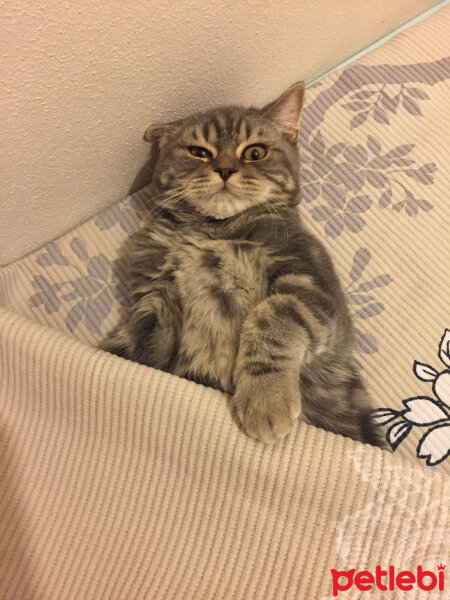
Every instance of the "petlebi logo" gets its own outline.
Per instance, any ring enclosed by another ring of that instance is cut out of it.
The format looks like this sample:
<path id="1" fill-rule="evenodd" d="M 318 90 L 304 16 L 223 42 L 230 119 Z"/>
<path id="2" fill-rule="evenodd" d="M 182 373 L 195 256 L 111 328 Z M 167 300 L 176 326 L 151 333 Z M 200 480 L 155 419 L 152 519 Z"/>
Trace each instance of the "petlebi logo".
<path id="1" fill-rule="evenodd" d="M 384 571 L 380 565 L 376 566 L 375 573 L 368 571 L 361 571 L 357 572 L 354 568 L 347 571 L 339 571 L 331 568 L 333 597 L 337 597 L 341 592 L 345 592 L 354 587 L 360 591 L 369 591 L 376 589 L 386 592 L 393 592 L 397 590 L 406 591 L 416 590 L 429 591 L 435 590 L 444 591 L 445 587 L 445 581 L 444 579 L 445 567 L 444 563 L 437 565 L 437 572 L 423 569 L 421 565 L 418 566 L 415 572 L 405 570 L 397 572 L 396 568 L 391 565 Z M 387 594 L 386 597 L 393 597 L 392 594 Z M 345 599 L 345 594 L 341 596 Z"/>
<path id="2" fill-rule="evenodd" d="M 404 440 L 414 427 L 426 428 L 417 446 L 417 458 L 426 459 L 427 466 L 434 466 L 445 460 L 450 454 L 450 329 L 446 329 L 439 345 L 438 356 L 446 369 L 440 371 L 429 365 L 418 361 L 414 361 L 413 370 L 418 379 L 432 383 L 432 391 L 435 397 L 419 396 L 403 400 L 404 410 L 399 412 L 391 408 L 382 408 L 374 410 L 372 414 L 377 425 L 385 425 L 393 422 L 386 433 L 386 438 L 392 449 L 396 450 L 400 444 Z"/>

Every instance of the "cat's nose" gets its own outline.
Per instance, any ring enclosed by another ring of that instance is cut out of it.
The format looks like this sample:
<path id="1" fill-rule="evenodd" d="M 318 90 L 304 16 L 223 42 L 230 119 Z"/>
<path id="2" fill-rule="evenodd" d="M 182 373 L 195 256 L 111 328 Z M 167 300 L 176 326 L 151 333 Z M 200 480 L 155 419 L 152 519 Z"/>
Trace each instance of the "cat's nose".
<path id="1" fill-rule="evenodd" d="M 237 171 L 229 168 L 218 168 L 213 170 L 215 170 L 215 172 L 219 173 L 220 177 L 225 181 L 234 173 Z"/>

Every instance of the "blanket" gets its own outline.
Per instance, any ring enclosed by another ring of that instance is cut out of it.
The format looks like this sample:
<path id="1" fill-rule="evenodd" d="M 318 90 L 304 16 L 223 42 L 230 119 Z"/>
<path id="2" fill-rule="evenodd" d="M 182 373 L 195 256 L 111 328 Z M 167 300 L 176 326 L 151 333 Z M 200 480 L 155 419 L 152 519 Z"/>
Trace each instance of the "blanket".
<path id="1" fill-rule="evenodd" d="M 450 285 L 449 131 L 450 103 L 450 7 L 446 7 L 345 68 L 335 71 L 308 89 L 300 143 L 303 189 L 300 210 L 308 226 L 326 243 L 338 268 L 354 320 L 359 363 L 375 405 L 375 416 L 392 450 L 392 454 L 300 423 L 286 439 L 269 448 L 246 437 L 233 424 L 222 393 L 94 349 L 96 344 L 115 322 L 126 299 L 121 285 L 119 248 L 128 235 L 139 228 L 149 195 L 145 188 L 38 251 L 0 270 L 0 597 L 35 599 L 293 599 L 328 600 L 337 596 L 353 598 L 372 586 L 371 598 L 385 598 L 381 586 L 388 581 L 399 598 L 405 585 L 413 586 L 404 597 L 419 597 L 426 586 L 446 585 L 444 566 L 449 555 L 450 507 L 450 314 L 448 300 Z M 407 585 L 395 576 L 404 568 L 413 573 Z"/>

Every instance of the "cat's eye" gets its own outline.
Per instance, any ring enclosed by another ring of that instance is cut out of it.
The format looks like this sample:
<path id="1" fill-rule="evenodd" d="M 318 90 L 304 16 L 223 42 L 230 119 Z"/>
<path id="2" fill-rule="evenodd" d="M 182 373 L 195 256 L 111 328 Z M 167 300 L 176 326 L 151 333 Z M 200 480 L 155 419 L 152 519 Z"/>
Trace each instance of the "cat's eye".
<path id="1" fill-rule="evenodd" d="M 188 149 L 191 154 L 197 158 L 204 159 L 208 159 L 212 158 L 212 153 L 207 149 L 203 147 L 195 146 L 190 146 Z"/>
<path id="2" fill-rule="evenodd" d="M 254 144 L 245 148 L 242 154 L 242 159 L 249 161 L 257 161 L 263 159 L 267 154 L 267 149 L 265 146 L 258 144 Z"/>

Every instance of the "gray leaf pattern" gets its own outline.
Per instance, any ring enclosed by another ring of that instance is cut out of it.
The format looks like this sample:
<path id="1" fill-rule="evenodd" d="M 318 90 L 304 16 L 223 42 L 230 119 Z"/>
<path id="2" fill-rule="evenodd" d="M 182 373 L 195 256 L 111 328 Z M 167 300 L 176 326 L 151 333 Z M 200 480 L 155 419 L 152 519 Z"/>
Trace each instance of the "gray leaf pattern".
<path id="1" fill-rule="evenodd" d="M 384 305 L 379 302 L 374 302 L 370 304 L 359 310 L 354 313 L 355 317 L 363 319 L 367 319 L 377 315 L 384 311 Z"/>
<path id="2" fill-rule="evenodd" d="M 32 285 L 37 291 L 30 299 L 30 305 L 33 307 L 37 307 L 43 305 L 47 313 L 50 314 L 58 311 L 60 306 L 60 300 L 58 297 L 59 285 L 50 283 L 44 276 L 39 275 L 32 278 Z"/>
<path id="3" fill-rule="evenodd" d="M 354 116 L 350 122 L 350 128 L 353 129 L 358 127 L 361 125 L 368 119 L 369 115 L 369 111 L 365 111 L 367 112 L 361 112 L 355 116 Z"/>
<path id="4" fill-rule="evenodd" d="M 364 274 L 366 268 L 369 264 L 371 259 L 371 254 L 368 248 L 360 248 L 354 253 L 353 262 L 349 274 L 350 282 L 345 291 L 348 306 L 353 319 L 358 324 L 354 326 L 355 338 L 355 344 L 358 351 L 363 354 L 375 354 L 378 350 L 378 343 L 373 334 L 362 330 L 362 326 L 359 325 L 358 319 L 364 322 L 381 314 L 385 309 L 384 304 L 378 300 L 375 300 L 374 296 L 361 293 L 371 290 L 389 285 L 392 281 L 392 277 L 387 274 L 378 275 L 365 282 L 361 280 Z"/>
<path id="5" fill-rule="evenodd" d="M 406 111 L 407 110 L 411 115 L 418 116 L 422 116 L 422 113 L 420 108 L 418 104 L 412 98 L 405 96 L 402 99 L 402 104 Z"/>
<path id="6" fill-rule="evenodd" d="M 78 237 L 74 237 L 70 243 L 70 247 L 75 256 L 85 263 L 86 272 L 78 277 L 58 282 L 53 284 L 44 276 L 38 275 L 33 278 L 32 285 L 38 291 L 30 297 L 30 306 L 35 307 L 43 306 L 48 313 L 57 312 L 61 306 L 69 306 L 64 322 L 71 333 L 82 323 L 93 333 L 100 334 L 102 325 L 115 303 L 127 305 L 127 293 L 119 275 L 124 271 L 122 258 L 111 261 L 102 253 L 90 257 L 85 242 Z M 66 259 L 59 265 L 66 266 L 71 264 L 63 255 L 58 245 L 54 242 L 51 246 L 51 256 Z M 37 261 L 40 266 L 50 266 L 47 256 L 50 254 L 47 247 L 45 251 L 37 257 Z M 38 261 L 42 256 L 46 259 Z"/>
<path id="7" fill-rule="evenodd" d="M 410 96 L 417 99 L 425 100 L 429 100 L 429 96 L 422 90 L 421 89 L 412 87 L 413 88 L 407 87 L 409 88 L 405 88 L 405 89 Z"/>
<path id="8" fill-rule="evenodd" d="M 82 318 L 84 313 L 84 308 L 83 303 L 84 302 L 80 301 L 71 308 L 67 314 L 65 321 L 66 325 L 71 333 L 75 330 Z"/>
<path id="9" fill-rule="evenodd" d="M 374 137 L 369 134 L 367 138 L 367 144 L 369 151 L 377 157 L 380 153 L 382 148 L 380 142 L 374 138 Z"/>
<path id="10" fill-rule="evenodd" d="M 354 293 L 356 294 L 352 294 L 347 297 L 348 304 L 362 305 L 372 301 L 375 299 L 371 296 L 364 295 Z"/>
<path id="11" fill-rule="evenodd" d="M 377 276 L 370 281 L 366 283 L 359 285 L 358 290 L 361 291 L 367 291 L 379 287 L 383 287 L 390 284 L 392 281 L 392 277 L 387 274 Z"/>
<path id="12" fill-rule="evenodd" d="M 87 269 L 91 277 L 100 279 L 102 281 L 106 282 L 110 268 L 110 262 L 104 254 L 101 254 L 90 259 L 87 263 Z"/>
<path id="13" fill-rule="evenodd" d="M 75 238 L 70 241 L 70 246 L 72 250 L 81 260 L 86 261 L 88 260 L 88 254 L 85 243 L 79 238 Z"/>
<path id="14" fill-rule="evenodd" d="M 94 333 L 100 334 L 101 330 L 101 324 L 110 312 L 113 304 L 113 299 L 109 289 L 105 287 L 99 294 L 86 302 L 84 314 L 87 327 Z"/>
<path id="15" fill-rule="evenodd" d="M 379 123 L 385 124 L 389 124 L 389 118 L 387 113 L 384 109 L 377 105 L 377 106 L 374 107 L 373 112 L 373 119 Z"/>
<path id="16" fill-rule="evenodd" d="M 88 276 L 84 276 L 68 282 L 73 286 L 73 291 L 76 292 L 79 297 L 86 298 L 96 294 L 102 287 L 101 283 L 95 279 Z"/>
<path id="17" fill-rule="evenodd" d="M 353 282 L 359 279 L 362 273 L 369 262 L 371 258 L 370 251 L 366 248 L 359 248 L 354 255 L 352 267 L 350 273 L 350 278 L 352 282 Z"/>
<path id="18" fill-rule="evenodd" d="M 373 354 L 378 352 L 378 345 L 376 340 L 373 335 L 367 332 L 363 333 L 359 328 L 355 327 L 354 329 L 355 335 L 355 344 L 358 351 L 363 354 Z"/>
<path id="19" fill-rule="evenodd" d="M 57 243 L 51 243 L 46 247 L 44 252 L 37 257 L 36 261 L 38 265 L 46 267 L 46 266 L 59 265 L 69 265 L 70 263 L 68 259 L 63 255 L 61 250 Z"/>
<path id="20" fill-rule="evenodd" d="M 104 211 L 95 219 L 95 223 L 101 231 L 107 230 L 116 225 L 119 225 L 125 232 L 129 234 L 133 233 L 139 229 L 141 225 L 142 218 L 140 214 L 145 208 L 138 202 L 132 198 L 124 202 L 114 206 Z"/>
<path id="21" fill-rule="evenodd" d="M 376 123 L 383 125 L 390 125 L 389 114 L 396 115 L 399 105 L 412 116 L 422 116 L 422 111 L 417 101 L 429 100 L 428 94 L 424 91 L 416 87 L 408 87 L 403 84 L 377 84 L 377 88 L 359 91 L 353 94 L 350 98 L 351 102 L 345 102 L 340 106 L 350 112 L 358 112 L 358 115 L 352 117 L 350 123 L 350 128 L 353 129 L 362 125 L 371 116 Z"/>
<path id="22" fill-rule="evenodd" d="M 432 210 L 433 206 L 430 202 L 422 198 L 416 198 L 408 186 L 408 178 L 422 185 L 432 185 L 437 167 L 435 163 L 429 163 L 419 166 L 411 155 L 415 144 L 403 144 L 383 151 L 383 144 L 372 135 L 368 135 L 366 145 L 358 144 L 354 146 L 342 142 L 331 146 L 327 151 L 323 136 L 319 130 L 310 141 L 301 139 L 304 161 L 301 171 L 303 201 L 308 204 L 316 203 L 320 198 L 327 203 L 311 207 L 310 211 L 313 219 L 323 223 L 326 237 L 336 238 L 344 232 L 358 233 L 367 225 L 363 214 L 373 206 L 383 209 L 389 208 L 395 212 L 403 212 L 409 217 L 415 217 L 422 211 Z M 362 186 L 371 187 L 378 200 L 374 203 L 367 194 L 361 194 Z"/>

